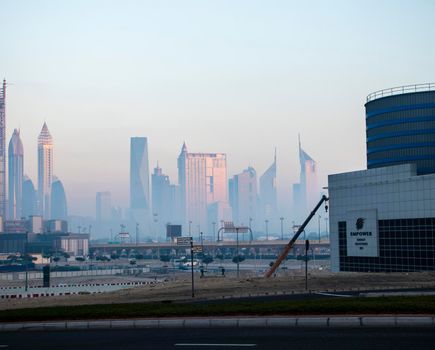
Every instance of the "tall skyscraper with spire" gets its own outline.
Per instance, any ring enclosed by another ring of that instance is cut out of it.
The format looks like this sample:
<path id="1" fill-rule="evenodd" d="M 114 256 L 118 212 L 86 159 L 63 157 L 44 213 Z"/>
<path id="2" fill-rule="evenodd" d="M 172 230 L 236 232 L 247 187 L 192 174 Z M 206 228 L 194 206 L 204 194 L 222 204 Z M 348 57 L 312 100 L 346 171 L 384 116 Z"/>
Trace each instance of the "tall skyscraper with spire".
<path id="1" fill-rule="evenodd" d="M 271 225 L 276 225 L 275 221 L 277 222 L 278 218 L 277 209 L 277 188 L 276 181 L 277 167 L 277 163 L 276 148 L 273 162 L 260 178 L 260 200 L 262 213 L 261 213 L 264 220 L 268 220 Z M 269 221 L 273 220 L 272 222 Z"/>
<path id="2" fill-rule="evenodd" d="M 44 123 L 38 138 L 38 212 L 46 219 L 50 219 L 51 209 L 51 192 L 53 172 L 53 140 L 51 135 L 45 122 Z"/>
<path id="3" fill-rule="evenodd" d="M 4 218 L 6 217 L 6 81 L 4 78 L 2 88 L 0 91 L 0 216 Z"/>
<path id="4" fill-rule="evenodd" d="M 316 161 L 303 150 L 301 146 L 300 136 L 298 141 L 299 147 L 300 175 L 300 182 L 293 185 L 293 205 L 296 218 L 301 223 L 308 215 L 320 198 L 320 191 L 318 186 L 317 173 L 317 165 Z"/>
<path id="5" fill-rule="evenodd" d="M 23 197 L 23 154 L 24 156 L 23 145 L 20 136 L 20 130 L 15 129 L 9 143 L 8 154 L 8 215 L 9 219 L 14 220 L 21 219 L 22 215 Z"/>

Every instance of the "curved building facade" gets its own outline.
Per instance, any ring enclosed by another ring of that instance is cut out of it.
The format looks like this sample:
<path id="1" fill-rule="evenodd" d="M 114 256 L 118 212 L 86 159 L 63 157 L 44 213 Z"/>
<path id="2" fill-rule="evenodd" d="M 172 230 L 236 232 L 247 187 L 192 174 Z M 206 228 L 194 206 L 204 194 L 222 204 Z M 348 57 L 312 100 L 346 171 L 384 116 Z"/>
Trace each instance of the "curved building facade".
<path id="1" fill-rule="evenodd" d="M 418 175 L 435 173 L 435 84 L 419 84 L 382 90 L 369 95 L 365 104 L 366 114 L 366 125 L 367 165 L 368 169 L 400 164 L 415 163 Z"/>

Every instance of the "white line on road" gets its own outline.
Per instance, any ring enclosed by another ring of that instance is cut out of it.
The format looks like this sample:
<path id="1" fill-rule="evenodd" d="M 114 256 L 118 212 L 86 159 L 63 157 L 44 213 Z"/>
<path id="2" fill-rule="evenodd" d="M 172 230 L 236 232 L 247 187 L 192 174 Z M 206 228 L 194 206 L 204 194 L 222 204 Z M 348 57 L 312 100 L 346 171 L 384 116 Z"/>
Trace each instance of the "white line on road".
<path id="1" fill-rule="evenodd" d="M 176 346 L 189 346 L 208 347 L 206 346 L 215 347 L 254 347 L 257 345 L 255 344 L 234 344 L 236 343 L 231 344 L 227 344 L 209 343 L 177 343 L 173 345 Z"/>
<path id="2" fill-rule="evenodd" d="M 0 345 L 0 348 L 7 348 L 10 346 L 6 345 Z"/>
<path id="3" fill-rule="evenodd" d="M 346 295 L 338 294 L 326 293 L 322 293 L 320 292 L 315 294 L 319 295 L 328 296 L 343 297 L 352 297 L 352 295 Z"/>

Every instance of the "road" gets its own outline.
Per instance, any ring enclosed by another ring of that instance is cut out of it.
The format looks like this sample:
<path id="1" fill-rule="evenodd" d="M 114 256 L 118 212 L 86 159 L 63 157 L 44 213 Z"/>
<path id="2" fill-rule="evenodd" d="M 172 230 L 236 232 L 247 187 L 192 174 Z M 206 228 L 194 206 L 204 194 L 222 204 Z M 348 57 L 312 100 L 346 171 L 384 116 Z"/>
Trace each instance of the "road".
<path id="1" fill-rule="evenodd" d="M 72 349 L 89 350 L 87 349 L 110 350 L 156 349 L 161 350 L 170 349 L 174 350 L 179 349 L 271 349 L 275 350 L 284 349 L 315 349 L 330 350 L 389 349 L 416 349 L 420 350 L 433 349 L 435 342 L 435 333 L 432 328 L 412 328 L 392 329 L 384 328 L 330 329 L 326 328 L 318 329 L 271 329 L 246 328 L 242 329 L 193 329 L 189 330 L 167 329 L 117 330 L 50 332 L 28 332 L 0 333 L 0 349 L 40 350 L 57 349 L 67 350 Z"/>

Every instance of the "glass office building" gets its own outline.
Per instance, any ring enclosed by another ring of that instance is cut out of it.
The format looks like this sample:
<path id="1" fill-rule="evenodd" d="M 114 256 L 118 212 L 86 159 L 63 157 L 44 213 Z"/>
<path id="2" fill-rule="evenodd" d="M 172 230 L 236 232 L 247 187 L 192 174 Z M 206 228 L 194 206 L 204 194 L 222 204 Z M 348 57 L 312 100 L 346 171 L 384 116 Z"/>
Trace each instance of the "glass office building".
<path id="1" fill-rule="evenodd" d="M 366 105 L 367 165 L 368 169 L 396 164 L 415 163 L 417 167 L 417 174 L 426 174 L 435 173 L 435 84 L 422 84 L 382 90 L 369 95 Z"/>

